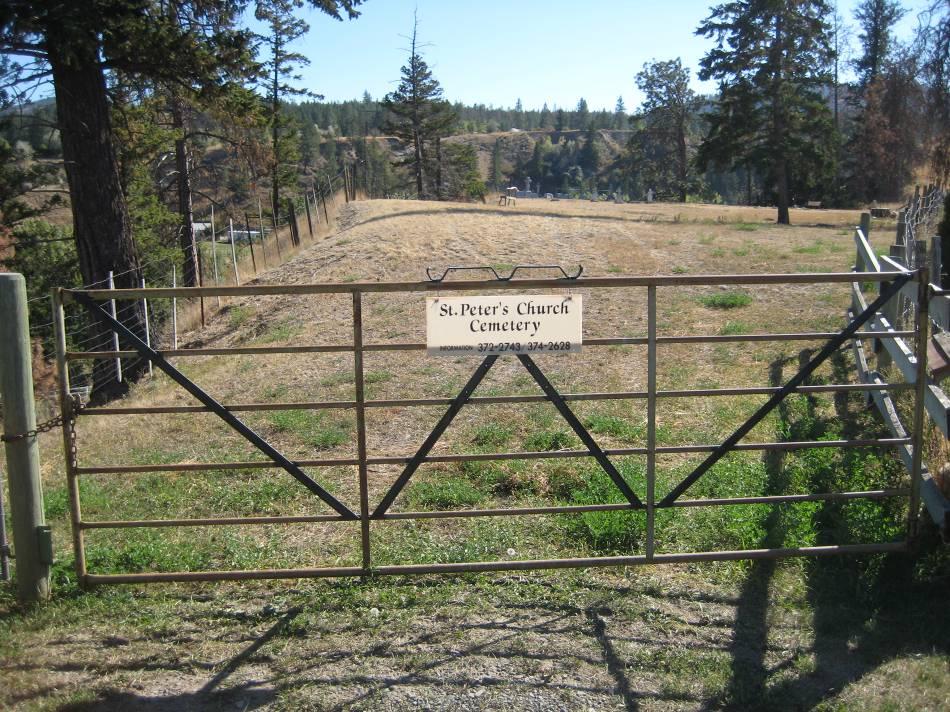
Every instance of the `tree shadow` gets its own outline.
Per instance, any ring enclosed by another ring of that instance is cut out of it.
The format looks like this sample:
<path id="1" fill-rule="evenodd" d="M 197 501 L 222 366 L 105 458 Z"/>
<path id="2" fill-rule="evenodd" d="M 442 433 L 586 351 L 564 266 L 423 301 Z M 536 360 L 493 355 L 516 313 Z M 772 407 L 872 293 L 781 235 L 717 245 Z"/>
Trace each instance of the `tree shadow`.
<path id="1" fill-rule="evenodd" d="M 934 529 L 928 529 L 912 553 L 818 557 L 801 562 L 807 576 L 807 600 L 813 616 L 814 641 L 811 647 L 814 663 L 810 672 L 781 677 L 781 668 L 770 667 L 767 657 L 774 592 L 769 593 L 779 564 L 772 559 L 752 562 L 739 597 L 731 650 L 731 677 L 725 693 L 707 701 L 704 709 L 808 709 L 837 695 L 848 686 L 898 656 L 918 653 L 929 654 L 950 652 L 950 623 L 945 615 L 946 577 L 921 575 L 920 562 L 941 545 Z M 835 394 L 833 415 L 822 415 L 816 410 L 817 399 L 808 396 L 806 412 L 791 413 L 786 402 L 778 410 L 785 439 L 819 439 L 829 430 L 844 438 L 887 436 L 882 423 L 876 421 L 877 433 L 868 433 L 869 418 L 862 394 Z M 842 512 L 853 503 L 827 501 L 820 504 L 812 516 L 818 544 L 862 543 L 868 534 L 859 524 L 848 523 Z M 832 492 L 848 485 L 840 473 L 857 473 L 870 462 L 860 449 L 840 449 L 835 467 L 816 467 L 809 474 L 809 492 Z M 790 529 L 783 514 L 791 505 L 776 505 L 769 511 L 762 547 L 785 546 Z M 765 494 L 786 494 L 789 483 L 783 453 L 766 453 L 767 485 Z M 842 350 L 831 356 L 832 382 L 848 383 L 853 369 Z M 770 385 L 780 385 L 787 380 L 782 371 L 795 359 L 777 359 L 770 366 Z M 894 516 L 894 505 L 873 505 L 872 515 Z M 807 349 L 798 355 L 799 367 L 812 356 Z"/>

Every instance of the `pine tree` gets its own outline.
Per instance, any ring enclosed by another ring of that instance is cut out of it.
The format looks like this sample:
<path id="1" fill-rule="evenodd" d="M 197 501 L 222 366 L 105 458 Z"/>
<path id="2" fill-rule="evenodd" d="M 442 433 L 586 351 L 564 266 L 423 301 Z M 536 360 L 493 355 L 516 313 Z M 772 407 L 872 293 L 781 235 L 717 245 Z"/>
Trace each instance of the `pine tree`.
<path id="1" fill-rule="evenodd" d="M 873 82 L 881 75 L 893 47 L 891 27 L 908 12 L 895 0 L 864 0 L 855 10 L 855 17 L 861 28 L 859 39 L 863 53 L 852 63 L 859 79 L 859 84 L 862 88 Z"/>
<path id="2" fill-rule="evenodd" d="M 91 0 L 81 3 L 66 3 L 49 0 L 8 0 L 0 13 L 0 54 L 21 59 L 3 66 L 2 85 L 27 87 L 42 79 L 51 80 L 56 100 L 56 110 L 73 217 L 73 230 L 83 282 L 104 285 L 109 272 L 115 272 L 117 287 L 138 287 L 141 271 L 116 143 L 107 73 L 114 82 L 133 78 L 155 81 L 173 81 L 199 87 L 214 86 L 221 78 L 221 68 L 246 50 L 247 35 L 226 28 L 219 32 L 208 19 L 222 10 L 217 3 L 182 3 L 197 21 L 183 26 L 158 2 L 117 3 L 112 0 Z M 105 398 L 122 391 L 146 366 L 141 362 L 127 373 L 126 383 L 96 381 L 93 396 Z M 144 335 L 144 312 L 137 302 L 123 312 L 123 322 L 136 334 Z"/>
<path id="3" fill-rule="evenodd" d="M 618 97 L 615 107 L 614 114 L 614 128 L 618 130 L 624 129 L 627 121 L 625 104 L 622 95 Z"/>
<path id="4" fill-rule="evenodd" d="M 719 81 L 719 101 L 708 117 L 709 131 L 700 147 L 697 159 L 701 167 L 754 167 L 767 177 L 777 205 L 777 223 L 788 224 L 792 189 L 810 191 L 818 177 L 826 175 L 834 160 L 833 135 L 830 113 L 820 90 L 828 83 L 831 52 L 826 19 L 831 9 L 824 0 L 803 0 L 796 2 L 778 2 L 774 0 L 738 0 L 714 7 L 709 17 L 698 27 L 697 34 L 715 39 L 717 45 L 701 59 L 700 79 Z"/>
<path id="5" fill-rule="evenodd" d="M 552 128 L 553 125 L 550 111 L 546 102 L 545 102 L 541 110 L 539 118 L 539 128 L 544 129 Z"/>
<path id="6" fill-rule="evenodd" d="M 928 116 L 928 127 L 932 146 L 931 163 L 934 179 L 945 186 L 950 180 L 950 2 L 943 0 L 932 4 L 928 10 L 920 16 L 921 21 L 914 44 L 914 50 L 921 58 L 921 73 L 926 93 Z"/>
<path id="7" fill-rule="evenodd" d="M 636 77 L 637 86 L 645 95 L 640 114 L 642 126 L 639 130 L 653 146 L 651 160 L 655 165 L 651 167 L 654 187 L 662 197 L 675 197 L 681 202 L 685 202 L 689 191 L 694 188 L 696 182 L 690 171 L 691 163 L 688 144 L 688 127 L 699 106 L 699 99 L 689 86 L 689 71 L 683 67 L 678 57 L 674 60 L 646 63 Z M 636 136 L 632 140 L 639 143 L 642 137 Z"/>
<path id="8" fill-rule="evenodd" d="M 389 114 L 386 126 L 387 132 L 398 137 L 412 147 L 413 154 L 402 163 L 410 166 L 416 182 L 417 197 L 421 199 L 430 195 L 430 157 L 427 151 L 432 144 L 438 150 L 440 138 L 447 135 L 457 118 L 452 108 L 442 97 L 442 89 L 418 51 L 417 33 L 418 21 L 414 19 L 408 63 L 401 68 L 402 79 L 396 90 L 385 96 L 381 103 Z M 437 195 L 441 193 L 441 181 L 436 176 L 434 190 Z M 438 155 L 435 162 L 435 173 L 441 172 L 441 162 Z"/>
<path id="9" fill-rule="evenodd" d="M 268 172 L 271 184 L 271 204 L 274 210 L 280 210 L 280 189 L 296 182 L 296 164 L 300 155 L 297 128 L 293 119 L 282 112 L 281 107 L 284 97 L 307 94 L 307 90 L 298 87 L 292 82 L 299 81 L 300 76 L 294 73 L 297 68 L 308 65 L 309 61 L 305 56 L 290 49 L 290 45 L 309 31 L 309 24 L 293 15 L 293 11 L 300 6 L 299 0 L 257 0 L 254 16 L 267 27 L 267 33 L 259 37 L 270 55 L 263 64 L 262 78 L 266 82 L 267 108 L 267 118 L 270 136 L 270 154 L 268 158 Z"/>
<path id="10" fill-rule="evenodd" d="M 587 129 L 590 122 L 590 115 L 588 105 L 584 98 L 580 98 L 578 102 L 575 110 L 572 124 L 572 128 L 579 129 Z"/>

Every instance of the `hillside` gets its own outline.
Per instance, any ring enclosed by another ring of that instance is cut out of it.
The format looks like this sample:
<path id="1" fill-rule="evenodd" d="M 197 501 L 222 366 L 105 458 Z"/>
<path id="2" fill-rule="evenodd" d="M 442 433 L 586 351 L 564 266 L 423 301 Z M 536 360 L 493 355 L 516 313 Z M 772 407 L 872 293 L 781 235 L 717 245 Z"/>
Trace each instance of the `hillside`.
<path id="1" fill-rule="evenodd" d="M 24 610 L 0 596 L 0 704 L 77 710 L 218 708 L 239 709 L 657 709 L 865 707 L 939 709 L 950 692 L 946 671 L 948 557 L 925 540 L 920 557 L 870 557 L 661 566 L 581 571 L 496 573 L 359 580 L 103 586 L 83 595 L 74 583 L 60 433 L 41 436 L 47 511 L 57 545 L 56 598 L 46 609 Z M 775 226 L 773 210 L 696 205 L 521 201 L 514 207 L 379 200 L 344 204 L 334 233 L 304 248 L 289 263 L 259 273 L 261 284 L 419 280 L 426 266 L 547 264 L 584 265 L 586 275 L 843 271 L 853 263 L 853 211 L 795 211 L 796 227 Z M 87 469 L 128 463 L 157 471 L 82 475 L 82 516 L 85 521 L 315 515 L 327 510 L 284 472 L 244 468 L 162 471 L 170 463 L 248 462 L 260 456 L 208 413 L 81 416 L 78 425 L 78 462 Z M 175 364 L 222 403 L 266 403 L 273 409 L 239 415 L 292 459 L 353 457 L 356 417 L 351 409 L 287 410 L 282 402 L 342 403 L 354 398 L 353 359 L 349 353 L 236 354 L 173 359 Z M 85 541 L 91 573 L 350 565 L 360 563 L 358 528 L 350 522 L 300 521 L 286 524 L 88 530 Z M 621 511 L 567 515 L 377 521 L 371 526 L 374 565 L 587 556 L 643 551 L 641 514 Z M 678 508 L 661 519 L 660 552 L 774 546 L 898 537 L 906 514 L 900 505 L 866 504 Z M 588 458 L 424 464 L 394 506 L 395 512 L 617 501 Z M 842 325 L 849 289 L 844 284 L 749 287 L 666 287 L 658 289 L 658 333 L 727 335 L 836 329 Z M 205 328 L 182 336 L 184 348 L 343 344 L 352 338 L 350 295 L 227 298 Z M 820 449 L 784 453 L 741 452 L 729 457 L 695 496 L 727 496 L 898 483 L 903 472 L 877 450 L 847 455 Z M 660 389 L 763 386 L 791 375 L 811 342 L 662 344 L 658 377 Z M 569 450 L 580 444 L 550 405 L 541 402 L 469 405 L 435 448 L 437 454 Z M 367 399 L 448 398 L 457 393 L 475 366 L 471 359 L 402 350 L 365 353 Z M 795 396 L 751 433 L 751 441 L 883 434 L 859 394 Z M 561 392 L 638 391 L 647 383 L 645 348 L 612 344 L 536 359 Z M 665 399 L 658 404 L 658 440 L 663 446 L 716 442 L 741 422 L 762 396 Z M 411 455 L 445 408 L 388 405 L 366 410 L 369 455 Z M 584 297 L 584 338 L 643 335 L 646 325 L 645 289 L 570 290 Z M 366 294 L 361 307 L 367 344 L 424 341 L 423 294 Z M 571 406 L 604 447 L 629 447 L 645 441 L 645 404 L 635 401 L 573 401 Z M 141 381 L 118 406 L 178 407 L 194 401 L 162 375 Z M 501 359 L 475 395 L 532 395 L 539 390 L 514 359 Z M 306 468 L 348 506 L 359 508 L 354 466 Z M 666 487 L 699 457 L 682 451 L 658 458 L 658 489 Z M 369 500 L 375 503 L 402 468 L 386 463 L 369 465 Z M 842 352 L 816 374 L 819 383 L 848 377 L 851 352 Z M 643 457 L 616 457 L 622 475 L 642 488 Z M 890 234 L 871 233 L 883 250 Z"/>
<path id="2" fill-rule="evenodd" d="M 447 141 L 473 145 L 477 152 L 479 169 L 484 180 L 490 180 L 492 155 L 497 142 L 504 168 L 503 173 L 508 174 L 515 166 L 525 163 L 531 159 L 537 141 L 547 138 L 553 146 L 572 141 L 583 145 L 587 131 L 575 130 L 558 131 L 551 129 L 544 130 L 527 130 L 505 131 L 487 134 L 461 134 L 450 137 Z M 620 154 L 633 132 L 628 130 L 612 130 L 602 129 L 596 131 L 597 143 L 601 151 L 601 167 L 606 166 L 615 160 Z"/>

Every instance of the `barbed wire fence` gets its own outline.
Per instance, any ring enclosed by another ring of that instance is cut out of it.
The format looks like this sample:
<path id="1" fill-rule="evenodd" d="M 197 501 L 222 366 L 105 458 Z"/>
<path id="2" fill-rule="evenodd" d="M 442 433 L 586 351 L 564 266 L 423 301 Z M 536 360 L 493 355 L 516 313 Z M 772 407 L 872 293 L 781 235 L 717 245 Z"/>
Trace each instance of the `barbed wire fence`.
<path id="1" fill-rule="evenodd" d="M 337 175 L 322 175 L 303 191 L 291 196 L 278 211 L 255 205 L 247 213 L 242 209 L 216 209 L 211 230 L 212 210 L 195 221 L 199 283 L 204 286 L 229 286 L 242 284 L 255 278 L 259 271 L 285 263 L 307 244 L 305 236 L 325 235 L 345 194 L 346 201 L 356 198 L 355 170 L 345 166 Z M 138 309 L 146 314 L 148 342 L 156 348 L 169 349 L 177 347 L 179 333 L 205 326 L 216 313 L 228 306 L 218 298 L 199 299 L 161 300 L 161 304 L 115 302 L 115 316 L 121 322 L 131 319 Z M 89 399 L 93 388 L 109 388 L 150 365 L 138 355 L 119 358 L 67 363 L 73 395 L 84 401 Z M 29 327 L 34 346 L 34 384 L 39 418 L 49 418 L 58 410 L 53 361 L 55 352 L 54 321 L 43 318 Z M 114 351 L 127 348 L 117 342 L 114 332 L 103 331 L 84 310 L 73 304 L 63 307 L 67 350 Z M 95 283 L 69 286 L 79 289 L 109 288 L 116 278 L 135 272 L 146 275 L 142 282 L 145 287 L 181 287 L 181 265 L 177 252 L 173 257 L 143 261 L 136 270 L 113 274 Z M 36 295 L 29 300 L 29 307 L 48 315 L 49 295 Z"/>
<path id="2" fill-rule="evenodd" d="M 891 248 L 890 255 L 909 269 L 916 269 L 921 266 L 921 261 L 925 259 L 929 261 L 931 268 L 930 282 L 941 284 L 941 275 L 943 271 L 943 258 L 940 239 L 936 235 L 946 194 L 945 190 L 939 186 L 931 185 L 922 188 L 918 186 L 913 194 L 897 211 L 897 223 L 895 241 Z M 901 294 L 898 304 L 898 321 L 897 328 L 904 328 L 913 322 L 915 309 L 913 301 Z"/>

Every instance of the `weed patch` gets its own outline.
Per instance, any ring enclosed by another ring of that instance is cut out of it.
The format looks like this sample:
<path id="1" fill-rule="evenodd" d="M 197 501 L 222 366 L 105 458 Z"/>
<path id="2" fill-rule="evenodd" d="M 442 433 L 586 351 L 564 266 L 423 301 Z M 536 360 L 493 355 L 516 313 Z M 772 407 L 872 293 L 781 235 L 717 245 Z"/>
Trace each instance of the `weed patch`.
<path id="1" fill-rule="evenodd" d="M 746 293 L 740 292 L 722 292 L 716 294 L 699 297 L 700 303 L 707 308 L 718 309 L 733 309 L 747 306 L 752 303 L 752 297 Z"/>

